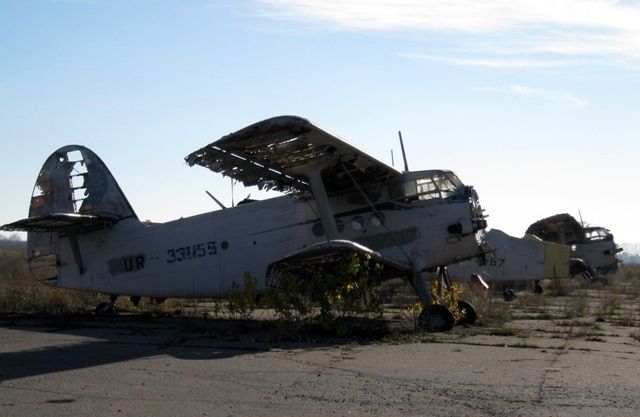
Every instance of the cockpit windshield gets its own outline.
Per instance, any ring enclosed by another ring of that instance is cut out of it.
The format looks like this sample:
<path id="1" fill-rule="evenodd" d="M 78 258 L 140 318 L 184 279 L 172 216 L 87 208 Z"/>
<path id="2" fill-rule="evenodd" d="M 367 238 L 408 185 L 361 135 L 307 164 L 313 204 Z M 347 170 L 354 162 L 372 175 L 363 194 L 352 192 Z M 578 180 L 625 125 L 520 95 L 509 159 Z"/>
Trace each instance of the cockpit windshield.
<path id="1" fill-rule="evenodd" d="M 612 236 L 607 229 L 601 228 L 585 228 L 585 240 L 590 241 L 608 240 L 612 240 Z"/>
<path id="2" fill-rule="evenodd" d="M 414 200 L 424 200 L 443 199 L 453 195 L 464 186 L 454 173 L 447 171 L 423 171 L 419 172 L 413 172 L 402 177 L 402 195 L 405 199 Z"/>

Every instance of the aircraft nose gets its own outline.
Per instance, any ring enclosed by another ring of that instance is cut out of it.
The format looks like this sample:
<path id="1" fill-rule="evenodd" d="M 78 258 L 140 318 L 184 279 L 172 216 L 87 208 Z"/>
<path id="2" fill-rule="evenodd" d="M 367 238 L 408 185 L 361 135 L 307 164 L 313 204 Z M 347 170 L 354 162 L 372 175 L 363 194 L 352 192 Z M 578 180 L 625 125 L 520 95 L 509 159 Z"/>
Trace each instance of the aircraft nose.
<path id="1" fill-rule="evenodd" d="M 472 215 L 473 232 L 475 232 L 486 229 L 488 225 L 486 219 L 487 215 L 484 214 L 484 210 L 481 206 L 479 200 L 478 194 L 475 189 L 471 186 L 466 186 L 466 194 L 469 198 L 470 203 L 471 207 Z"/>
<path id="2" fill-rule="evenodd" d="M 473 223 L 474 225 L 474 231 L 477 231 L 486 229 L 488 225 L 487 221 L 483 218 L 481 219 L 474 219 Z"/>

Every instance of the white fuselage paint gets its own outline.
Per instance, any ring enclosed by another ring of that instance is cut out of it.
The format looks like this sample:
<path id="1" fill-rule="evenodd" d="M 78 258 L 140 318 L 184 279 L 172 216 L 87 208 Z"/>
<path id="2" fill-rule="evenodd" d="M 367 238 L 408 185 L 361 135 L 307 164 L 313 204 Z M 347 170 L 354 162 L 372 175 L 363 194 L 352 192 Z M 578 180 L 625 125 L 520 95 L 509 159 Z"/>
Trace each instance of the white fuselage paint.
<path id="1" fill-rule="evenodd" d="M 583 259 L 592 267 L 602 274 L 606 274 L 616 270 L 618 265 L 618 261 L 616 255 L 618 252 L 616 245 L 613 240 L 602 240 L 600 241 L 593 241 L 578 243 L 576 243 L 573 247 L 572 257 Z"/>
<path id="2" fill-rule="evenodd" d="M 556 276 L 569 276 L 570 247 L 543 241 L 534 237 L 526 238 L 519 238 L 511 236 L 497 229 L 493 229 L 484 234 L 491 251 L 485 255 L 485 263 L 479 264 L 479 259 L 474 259 L 450 265 L 448 269 L 451 279 L 457 281 L 469 281 L 473 275 L 477 275 L 486 281 L 535 281 Z"/>
<path id="3" fill-rule="evenodd" d="M 81 275 L 68 238 L 60 238 L 59 274 L 54 286 L 101 292 L 110 294 L 161 297 L 210 297 L 226 295 L 233 282 L 241 284 L 246 273 L 256 278 L 260 292 L 266 289 L 264 277 L 269 264 L 307 246 L 326 240 L 326 236 L 314 234 L 313 227 L 320 222 L 314 200 L 297 199 L 287 195 L 154 225 L 144 225 L 134 218 L 121 220 L 110 229 L 78 235 L 79 248 L 85 272 Z M 459 223 L 465 226 L 472 221 L 471 205 L 468 200 L 435 200 L 406 203 L 391 201 L 377 206 L 384 217 L 384 225 L 373 219 L 375 215 L 368 205 L 349 204 L 342 198 L 334 198 L 330 201 L 338 226 L 340 239 L 359 241 L 387 257 L 411 264 L 415 272 L 478 256 L 480 249 L 477 234 L 455 235 L 446 230 L 449 225 Z M 179 255 L 180 248 L 194 247 L 195 256 Z M 210 242 L 215 242 L 215 252 Z"/>

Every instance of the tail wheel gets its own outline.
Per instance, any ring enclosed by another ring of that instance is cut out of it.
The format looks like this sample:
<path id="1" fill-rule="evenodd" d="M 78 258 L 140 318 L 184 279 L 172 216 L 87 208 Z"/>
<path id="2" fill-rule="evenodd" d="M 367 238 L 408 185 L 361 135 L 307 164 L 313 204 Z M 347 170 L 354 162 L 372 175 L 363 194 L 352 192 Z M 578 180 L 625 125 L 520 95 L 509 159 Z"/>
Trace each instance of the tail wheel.
<path id="1" fill-rule="evenodd" d="M 503 297 L 505 301 L 509 302 L 514 300 L 516 296 L 514 290 L 512 289 L 505 289 L 503 293 Z"/>
<path id="2" fill-rule="evenodd" d="M 105 317 L 112 316 L 116 315 L 116 308 L 114 303 L 108 302 L 103 302 L 97 305 L 95 309 L 95 314 L 98 316 Z"/>
<path id="3" fill-rule="evenodd" d="M 434 304 L 429 307 L 422 310 L 419 317 L 419 323 L 421 328 L 430 332 L 439 332 L 448 331 L 452 329 L 455 323 L 455 319 L 453 313 L 445 306 L 437 304 Z"/>
<path id="4" fill-rule="evenodd" d="M 457 324 L 462 325 L 467 325 L 474 324 L 477 319 L 477 315 L 476 310 L 472 304 L 468 302 L 463 300 L 459 300 L 457 304 L 462 317 L 458 320 Z"/>

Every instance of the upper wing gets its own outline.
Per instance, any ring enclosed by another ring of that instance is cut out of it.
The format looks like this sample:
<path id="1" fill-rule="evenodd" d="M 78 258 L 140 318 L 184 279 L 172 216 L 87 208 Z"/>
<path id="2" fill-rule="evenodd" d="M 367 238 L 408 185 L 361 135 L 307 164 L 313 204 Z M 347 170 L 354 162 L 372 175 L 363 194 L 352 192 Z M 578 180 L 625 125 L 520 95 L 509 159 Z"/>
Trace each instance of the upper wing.
<path id="1" fill-rule="evenodd" d="M 322 178 L 328 194 L 333 194 L 346 191 L 354 188 L 353 179 L 363 188 L 380 183 L 400 174 L 397 170 L 379 161 L 311 123 L 307 120 L 296 116 L 279 116 L 259 122 L 227 135 L 187 156 L 185 160 L 191 166 L 198 164 L 242 182 L 246 186 L 256 185 L 262 189 L 271 189 L 284 192 L 309 191 L 310 187 L 306 177 L 300 172 L 316 163 L 323 162 Z"/>
<path id="2" fill-rule="evenodd" d="M 547 241 L 558 241 L 562 233 L 570 231 L 575 234 L 579 233 L 582 227 L 575 218 L 568 214 L 564 213 L 548 217 L 538 221 L 529 226 L 525 233 L 528 234 L 533 235 Z"/>

